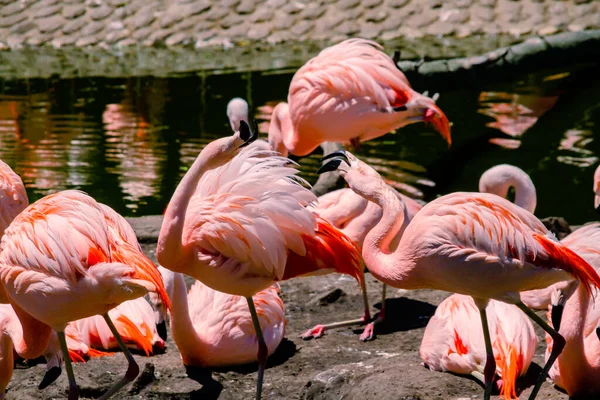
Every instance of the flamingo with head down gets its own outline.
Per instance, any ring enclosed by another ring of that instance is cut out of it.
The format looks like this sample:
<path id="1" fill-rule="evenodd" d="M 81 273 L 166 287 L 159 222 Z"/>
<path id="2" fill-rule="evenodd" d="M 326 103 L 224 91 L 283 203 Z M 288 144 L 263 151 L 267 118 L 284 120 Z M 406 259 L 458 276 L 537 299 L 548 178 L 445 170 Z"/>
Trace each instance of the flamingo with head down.
<path id="1" fill-rule="evenodd" d="M 450 124 L 446 116 L 437 106 L 434 99 L 413 90 L 405 76 L 377 42 L 356 38 L 349 39 L 325 49 L 302 66 L 294 75 L 290 84 L 287 103 L 279 103 L 273 110 L 269 131 L 269 142 L 273 148 L 285 156 L 290 153 L 296 156 L 306 156 L 326 141 L 354 144 L 355 148 L 361 142 L 373 139 L 412 123 L 421 122 L 431 123 L 438 132 L 450 143 Z"/>
<path id="2" fill-rule="evenodd" d="M 545 330 L 554 340 L 553 349 L 531 394 L 531 398 L 535 398 L 548 371 L 564 347 L 565 342 L 562 336 L 520 301 L 520 292 L 549 286 L 552 283 L 577 279 L 586 290 L 591 291 L 591 286 L 600 286 L 600 277 L 588 263 L 569 248 L 557 242 L 555 238 L 533 214 L 496 195 L 484 193 L 453 193 L 436 199 L 428 204 L 408 223 L 405 217 L 406 207 L 375 170 L 347 152 L 341 151 L 326 157 L 337 157 L 321 167 L 320 172 L 338 169 L 352 190 L 383 208 L 382 218 L 366 237 L 362 248 L 363 258 L 371 273 L 379 280 L 394 287 L 406 289 L 430 288 L 472 296 L 480 315 L 486 352 L 486 360 L 484 369 L 485 399 L 490 398 L 496 366 L 489 329 L 486 308 L 490 299 L 514 304 Z M 405 229 L 398 245 L 391 243 L 398 231 Z"/>
<path id="3" fill-rule="evenodd" d="M 305 181 L 298 177 L 292 162 L 258 143 L 251 144 L 257 137 L 256 132 L 251 132 L 247 124 L 242 121 L 238 132 L 210 143 L 203 149 L 178 186 L 166 210 L 157 245 L 157 257 L 160 264 L 170 270 L 187 274 L 194 277 L 213 289 L 230 294 L 245 297 L 258 339 L 258 361 L 257 398 L 261 397 L 264 371 L 268 350 L 252 296 L 276 282 L 319 271 L 328 272 L 334 270 L 354 276 L 359 281 L 362 276 L 358 249 L 352 241 L 324 220 L 305 207 L 316 199 Z"/>
<path id="4" fill-rule="evenodd" d="M 108 207 L 100 205 L 90 197 L 79 191 L 63 191 L 40 199 L 20 213 L 5 231 L 0 247 L 0 278 L 10 301 L 23 327 L 24 358 L 34 358 L 44 352 L 53 328 L 57 332 L 63 354 L 69 354 L 64 331 L 68 322 L 101 313 L 126 356 L 129 366 L 126 375 L 103 395 L 101 399 L 106 399 L 137 376 L 139 368 L 115 328 L 107 312 L 122 302 L 140 297 L 151 291 L 158 292 L 164 299 L 165 305 L 169 304 L 160 275 L 153 264 L 142 252 L 137 241 L 133 242 L 129 237 L 131 228 L 121 216 Z M 64 357 L 69 381 L 69 399 L 78 399 L 78 391 L 69 356 Z"/>

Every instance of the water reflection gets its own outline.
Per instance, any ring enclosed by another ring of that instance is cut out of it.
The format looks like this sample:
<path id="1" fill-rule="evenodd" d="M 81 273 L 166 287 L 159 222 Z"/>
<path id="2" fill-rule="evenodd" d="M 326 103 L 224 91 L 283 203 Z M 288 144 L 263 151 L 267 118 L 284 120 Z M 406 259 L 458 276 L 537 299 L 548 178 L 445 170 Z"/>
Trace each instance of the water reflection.
<path id="1" fill-rule="evenodd" d="M 73 188 L 81 189 L 125 215 L 161 214 L 179 180 L 207 142 L 231 133 L 224 110 L 229 99 L 236 96 L 247 97 L 260 124 L 260 131 L 266 132 L 272 106 L 285 98 L 292 74 L 256 74 L 186 76 L 166 79 L 149 77 L 120 80 L 101 79 L 51 80 L 4 82 L 0 96 L 0 157 L 22 176 L 32 201 L 55 191 Z M 358 155 L 377 169 L 390 184 L 414 198 L 429 200 L 440 194 L 458 190 L 476 190 L 478 177 L 486 168 L 501 162 L 513 163 L 530 173 L 538 189 L 540 217 L 551 214 L 565 216 L 569 221 L 579 223 L 594 218 L 588 195 L 593 167 L 598 161 L 600 146 L 593 136 L 598 135 L 600 84 L 596 75 L 555 71 L 526 77 L 515 82 L 443 93 L 438 103 L 453 123 L 453 145 L 450 150 L 430 126 L 415 124 L 374 141 L 363 143 Z M 300 159 L 303 177 L 314 183 L 321 155 L 317 153 Z M 556 193 L 557 183 L 579 206 L 564 211 Z"/>

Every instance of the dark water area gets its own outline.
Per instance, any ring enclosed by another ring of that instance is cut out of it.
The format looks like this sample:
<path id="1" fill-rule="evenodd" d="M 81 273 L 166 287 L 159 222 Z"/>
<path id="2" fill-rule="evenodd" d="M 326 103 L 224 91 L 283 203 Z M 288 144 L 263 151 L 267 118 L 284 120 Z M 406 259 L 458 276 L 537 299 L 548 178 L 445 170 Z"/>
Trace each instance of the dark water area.
<path id="1" fill-rule="evenodd" d="M 128 217 L 162 213 L 180 179 L 204 145 L 213 139 L 231 134 L 225 111 L 227 102 L 234 96 L 245 97 L 258 117 L 265 106 L 285 99 L 292 71 L 276 73 L 249 73 L 222 75 L 192 75 L 163 78 L 146 77 L 125 79 L 59 79 L 0 81 L 0 158 L 13 167 L 26 183 L 31 202 L 59 190 L 75 188 L 83 190 Z M 562 215 L 573 225 L 597 219 L 593 206 L 592 177 L 600 155 L 600 81 L 594 68 L 574 67 L 568 70 L 539 71 L 512 81 L 479 87 L 470 86 L 440 93 L 438 104 L 453 123 L 453 144 L 450 149 L 431 127 L 416 124 L 362 145 L 357 154 L 375 167 L 400 190 L 426 201 L 448 192 L 477 190 L 479 177 L 487 168 L 500 163 L 508 163 L 521 167 L 530 175 L 538 190 L 538 216 Z M 299 160 L 304 177 L 314 183 L 320 153 Z M 436 88 L 416 88 L 433 92 Z"/>

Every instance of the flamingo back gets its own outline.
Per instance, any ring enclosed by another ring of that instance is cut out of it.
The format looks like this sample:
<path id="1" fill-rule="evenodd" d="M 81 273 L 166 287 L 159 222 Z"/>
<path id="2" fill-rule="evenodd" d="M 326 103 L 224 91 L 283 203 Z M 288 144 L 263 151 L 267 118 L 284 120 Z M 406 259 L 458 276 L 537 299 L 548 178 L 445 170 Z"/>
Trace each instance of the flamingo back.
<path id="1" fill-rule="evenodd" d="M 237 279 L 249 275 L 262 279 L 257 291 L 269 286 L 272 281 L 283 277 L 289 251 L 301 255 L 306 255 L 304 236 L 314 236 L 317 226 L 315 218 L 305 207 L 316 199 L 307 187 L 307 183 L 297 176 L 298 171 L 289 159 L 277 156 L 274 151 L 265 151 L 260 144 L 254 143 L 243 149 L 230 163 L 204 174 L 188 206 L 182 241 L 185 247 L 193 247 L 200 264 L 213 266 L 201 279 L 215 289 L 242 295 L 233 287 L 224 287 L 220 285 L 243 283 Z"/>
<path id="2" fill-rule="evenodd" d="M 17 215 L 21 213 L 28 205 L 28 199 L 25 187 L 20 177 L 4 162 L 0 159 L 0 236 L 2 236 L 5 230 Z"/>
<path id="3" fill-rule="evenodd" d="M 231 295 L 216 291 L 198 281 L 189 289 L 188 298 L 190 317 L 193 322 L 195 329 L 204 344 L 203 349 L 202 361 L 205 366 L 224 366 L 239 365 L 257 361 L 258 342 L 246 299 L 241 296 Z M 284 316 L 285 312 L 285 306 L 279 295 L 280 291 L 279 285 L 275 284 L 252 296 L 268 350 L 270 356 L 279 345 L 285 334 L 285 329 L 287 322 Z M 185 363 L 186 355 L 182 354 Z"/>
<path id="4" fill-rule="evenodd" d="M 422 269 L 426 280 L 432 280 L 448 291 L 459 292 L 470 276 L 478 274 L 478 279 L 488 274 L 495 286 L 466 283 L 471 289 L 464 292 L 483 298 L 492 298 L 509 302 L 519 302 L 516 292 L 545 287 L 556 282 L 576 278 L 589 289 L 590 285 L 600 286 L 600 278 L 594 269 L 583 259 L 558 241 L 533 214 L 496 195 L 484 193 L 464 193 L 458 192 L 438 198 L 424 207 L 408 226 L 401 240 L 401 244 L 415 252 L 423 259 L 442 257 L 453 266 L 454 273 L 441 276 L 427 266 Z M 506 272 L 498 279 L 497 268 L 503 268 Z M 473 293 L 472 287 L 481 287 L 481 293 Z"/>
<path id="5" fill-rule="evenodd" d="M 486 353 L 479 310 L 470 296 L 453 294 L 441 303 L 426 327 L 420 351 L 421 357 L 430 369 L 438 371 L 448 371 L 460 374 L 483 373 L 486 361 Z M 537 337 L 530 321 L 517 307 L 501 302 L 491 300 L 486 308 L 493 350 L 497 365 L 496 374 L 502 378 L 501 395 L 508 399 L 516 398 L 515 380 L 526 373 L 533 358 L 537 342 Z"/>

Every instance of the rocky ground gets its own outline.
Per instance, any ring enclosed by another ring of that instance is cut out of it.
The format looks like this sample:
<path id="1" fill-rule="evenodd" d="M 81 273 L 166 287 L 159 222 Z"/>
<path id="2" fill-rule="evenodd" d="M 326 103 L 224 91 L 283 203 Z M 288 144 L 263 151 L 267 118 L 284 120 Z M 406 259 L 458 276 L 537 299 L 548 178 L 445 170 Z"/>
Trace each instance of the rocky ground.
<path id="1" fill-rule="evenodd" d="M 379 327 L 376 341 L 364 343 L 359 341 L 360 329 L 344 328 L 328 332 L 319 340 L 303 341 L 298 335 L 314 324 L 359 317 L 362 309 L 359 287 L 352 279 L 337 275 L 292 280 L 281 285 L 286 308 L 287 336 L 269 362 L 265 377 L 264 399 L 422 399 L 466 399 L 483 397 L 483 387 L 470 378 L 430 371 L 423 366 L 418 352 L 424 329 L 435 308 L 449 294 L 430 290 L 408 291 L 392 289 L 388 291 L 387 312 L 389 322 Z M 212 380 L 208 371 L 186 369 L 182 364 L 176 347 L 169 336 L 165 353 L 151 358 L 135 356 L 143 372 L 134 384 L 127 387 L 113 398 L 125 399 L 251 399 L 254 395 L 257 366 L 253 365 L 212 372 Z M 95 359 L 85 364 L 75 364 L 75 372 L 83 398 L 97 398 L 125 371 L 126 361 L 122 355 L 117 354 L 113 357 Z M 68 385 L 65 372 L 52 386 L 41 392 L 36 389 L 46 366 L 41 364 L 29 368 L 15 370 L 8 392 L 8 399 L 47 399 L 66 398 Z M 160 218 L 150 217 L 132 221 L 146 252 L 155 260 L 153 239 Z M 526 398 L 543 361 L 544 343 L 542 332 L 538 329 L 540 344 L 528 376 L 520 382 L 520 398 Z M 380 283 L 367 274 L 369 297 L 375 313 L 380 306 Z M 550 382 L 545 382 L 537 399 L 567 399 L 566 395 L 555 388 Z"/>

